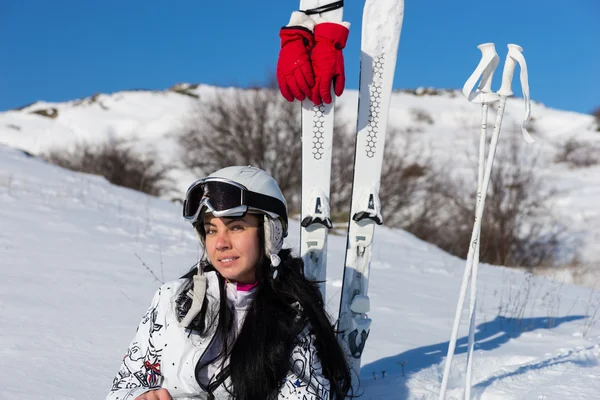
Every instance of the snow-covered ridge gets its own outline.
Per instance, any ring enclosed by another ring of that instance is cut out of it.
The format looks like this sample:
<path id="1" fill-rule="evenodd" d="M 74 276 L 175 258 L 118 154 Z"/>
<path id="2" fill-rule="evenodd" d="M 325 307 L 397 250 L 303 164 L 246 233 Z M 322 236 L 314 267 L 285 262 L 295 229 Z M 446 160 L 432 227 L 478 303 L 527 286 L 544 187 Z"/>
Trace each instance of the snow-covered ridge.
<path id="1" fill-rule="evenodd" d="M 189 126 L 191 115 L 200 111 L 199 101 L 207 101 L 226 92 L 232 94 L 244 89 L 182 83 L 165 90 L 131 90 L 93 96 L 61 103 L 37 102 L 19 109 L 0 113 L 0 142 L 36 154 L 51 148 L 71 146 L 79 141 L 98 141 L 113 138 L 133 139 L 142 148 L 156 148 L 165 162 L 175 162 L 178 158 L 178 149 L 172 136 Z M 537 171 L 559 190 L 550 205 L 562 222 L 569 227 L 583 244 L 581 257 L 582 263 L 600 267 L 600 209 L 596 206 L 600 200 L 600 164 L 582 168 L 572 168 L 566 163 L 555 163 L 555 158 L 569 139 L 580 141 L 580 150 L 594 153 L 593 149 L 600 149 L 600 133 L 593 116 L 548 108 L 541 103 L 533 102 L 530 132 L 537 141 L 527 150 L 539 158 Z M 467 152 L 474 153 L 479 130 L 480 106 L 470 103 L 455 89 L 418 88 L 397 90 L 392 94 L 389 126 L 402 132 L 409 132 L 419 148 L 434 156 L 436 162 L 445 163 L 451 161 L 457 170 L 473 169 L 473 157 L 466 157 Z M 499 146 L 506 144 L 505 136 L 517 133 L 524 114 L 523 99 L 509 98 Z M 355 126 L 357 100 L 357 90 L 346 90 L 339 102 L 339 115 L 351 126 Z M 174 171 L 174 176 L 182 193 L 195 177 L 185 171 Z"/>

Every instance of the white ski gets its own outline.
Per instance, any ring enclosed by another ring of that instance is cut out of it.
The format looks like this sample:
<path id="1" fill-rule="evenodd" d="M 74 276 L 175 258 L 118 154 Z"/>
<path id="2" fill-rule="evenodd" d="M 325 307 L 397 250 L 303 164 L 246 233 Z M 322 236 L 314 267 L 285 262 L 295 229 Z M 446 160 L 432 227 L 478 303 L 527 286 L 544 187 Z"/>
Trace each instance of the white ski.
<path id="1" fill-rule="evenodd" d="M 329 203 L 330 193 L 330 185 L 335 96 L 332 91 L 333 103 L 316 106 L 308 99 L 302 102 L 302 204 L 300 244 L 300 254 L 304 262 L 304 274 L 310 279 L 321 282 L 320 286 L 324 301 L 327 301 L 325 288 L 327 252 L 327 239 L 328 231 L 332 226 Z M 335 2 L 332 0 L 300 0 L 300 10 L 309 10 L 328 5 Z M 342 22 L 343 7 L 320 13 L 319 17 L 332 22 Z"/>
<path id="2" fill-rule="evenodd" d="M 351 209 L 349 221 L 346 257 L 338 323 L 338 338 L 346 353 L 353 372 L 353 388 L 357 391 L 362 353 L 370 330 L 371 320 L 367 315 L 370 309 L 370 303 L 368 295 L 369 271 L 375 225 L 382 224 L 379 190 L 389 107 L 398 48 L 404 12 L 404 0 L 367 0 L 364 7 L 361 44 L 359 100 Z"/>

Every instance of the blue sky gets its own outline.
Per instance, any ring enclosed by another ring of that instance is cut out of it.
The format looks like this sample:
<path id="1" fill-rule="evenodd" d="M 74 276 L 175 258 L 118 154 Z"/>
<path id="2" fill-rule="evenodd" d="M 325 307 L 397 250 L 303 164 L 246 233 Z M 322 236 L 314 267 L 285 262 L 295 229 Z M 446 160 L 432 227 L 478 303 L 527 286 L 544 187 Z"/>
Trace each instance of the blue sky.
<path id="1" fill-rule="evenodd" d="M 298 1 L 280 0 L 261 1 L 113 0 L 96 1 L 90 0 L 0 0 L 0 110 L 6 110 L 39 100 L 61 101 L 88 96 L 98 92 L 112 92 L 127 89 L 163 89 L 179 82 L 193 82 L 220 85 L 246 86 L 263 84 L 275 69 L 279 46 L 278 30 L 298 6 Z M 529 67 L 532 98 L 554 108 L 588 112 L 600 104 L 600 0 L 515 0 L 493 1 L 469 0 L 406 0 L 404 23 L 394 84 L 395 88 L 411 88 L 422 86 L 460 88 L 479 61 L 480 53 L 476 46 L 485 42 L 494 42 L 503 60 L 508 42 L 522 45 Z M 362 1 L 346 0 L 345 19 L 352 23 L 348 45 L 345 51 L 347 87 L 354 88 L 358 86 Z M 498 75 L 494 88 L 500 84 Z M 520 96 L 519 85 L 515 90 Z"/>

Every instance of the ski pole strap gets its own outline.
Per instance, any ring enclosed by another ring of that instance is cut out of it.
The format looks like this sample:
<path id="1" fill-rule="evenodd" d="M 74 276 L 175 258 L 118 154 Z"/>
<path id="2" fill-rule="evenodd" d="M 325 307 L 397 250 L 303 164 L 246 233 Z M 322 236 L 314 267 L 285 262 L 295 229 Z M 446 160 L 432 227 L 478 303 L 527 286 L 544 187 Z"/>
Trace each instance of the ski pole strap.
<path id="1" fill-rule="evenodd" d="M 490 104 L 499 100 L 499 96 L 491 91 L 491 85 L 494 72 L 499 62 L 499 58 L 497 54 L 493 43 L 485 43 L 478 46 L 478 47 L 482 53 L 482 57 L 476 69 L 465 83 L 462 90 L 463 94 L 471 102 L 475 103 Z M 478 80 L 480 80 L 480 85 L 476 92 L 472 92 Z"/>
<path id="2" fill-rule="evenodd" d="M 520 79 L 525 105 L 525 115 L 521 126 L 522 134 L 527 143 L 532 143 L 535 141 L 528 132 L 526 128 L 526 123 L 530 120 L 531 110 L 531 105 L 529 88 L 528 79 L 527 64 L 524 57 L 521 52 L 515 48 L 510 55 L 517 61 L 520 66 Z"/>
<path id="3" fill-rule="evenodd" d="M 323 13 L 339 9 L 343 7 L 344 5 L 344 0 L 339 0 L 341 1 L 337 1 L 311 9 L 305 10 L 299 10 L 302 12 L 307 15 L 311 15 Z"/>

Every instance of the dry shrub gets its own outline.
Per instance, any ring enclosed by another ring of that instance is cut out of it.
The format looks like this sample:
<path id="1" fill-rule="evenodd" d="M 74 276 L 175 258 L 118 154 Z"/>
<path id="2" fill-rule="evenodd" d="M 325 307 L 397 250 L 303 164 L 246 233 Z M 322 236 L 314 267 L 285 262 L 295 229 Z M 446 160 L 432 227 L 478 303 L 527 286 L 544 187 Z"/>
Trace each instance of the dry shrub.
<path id="1" fill-rule="evenodd" d="M 391 128 L 388 132 L 384 154 L 379 195 L 382 207 L 382 214 L 386 226 L 399 226 L 400 221 L 405 221 L 406 213 L 415 199 L 423 178 L 431 168 L 431 161 L 422 156 L 412 141 L 413 134 Z M 348 216 L 351 203 L 352 185 L 354 170 L 355 135 L 349 126 L 338 122 L 333 140 L 331 191 L 330 202 L 334 220 L 341 222 L 348 221 Z"/>
<path id="2" fill-rule="evenodd" d="M 262 168 L 271 174 L 278 183 L 287 201 L 291 213 L 300 212 L 302 133 L 300 111 L 300 106 L 298 102 L 291 103 L 284 99 L 277 89 L 270 88 L 223 91 L 215 98 L 198 102 L 198 106 L 186 123 L 187 128 L 177 136 L 182 162 L 185 168 L 198 176 L 203 176 L 224 167 L 234 165 L 251 165 Z M 348 173 L 352 176 L 353 139 L 344 137 L 345 129 L 337 120 L 334 126 L 334 149 L 332 171 L 332 193 L 338 193 L 341 180 L 347 179 Z M 342 154 L 350 154 L 350 159 L 346 156 L 338 157 Z M 335 195 L 333 201 L 337 201 Z"/>
<path id="3" fill-rule="evenodd" d="M 384 158 L 381 177 L 380 197 L 384 224 L 393 227 L 402 227 L 413 218 L 414 204 L 418 202 L 422 188 L 428 176 L 433 170 L 432 160 L 425 156 L 421 148 L 414 143 L 414 134 L 392 129 L 387 134 L 386 146 L 384 152 Z"/>
<path id="4" fill-rule="evenodd" d="M 29 113 L 38 115 L 52 119 L 56 119 L 58 117 L 59 113 L 57 109 L 55 108 L 50 108 L 46 109 L 40 109 L 33 111 Z"/>
<path id="5" fill-rule="evenodd" d="M 334 129 L 332 156 L 331 183 L 330 204 L 332 215 L 332 219 L 337 222 L 347 222 L 350 205 L 350 201 L 352 190 L 352 183 L 354 171 L 354 160 L 355 140 L 356 136 L 355 131 L 356 127 L 349 124 L 343 124 L 336 117 L 336 125 Z"/>
<path id="6" fill-rule="evenodd" d="M 412 118 L 415 122 L 430 125 L 434 124 L 434 120 L 430 113 L 426 110 L 421 108 L 413 108 L 409 110 Z"/>
<path id="7" fill-rule="evenodd" d="M 567 262 L 575 256 L 575 245 L 569 242 L 565 227 L 560 225 L 546 205 L 554 194 L 535 173 L 536 157 L 528 157 L 527 152 L 522 146 L 517 135 L 512 135 L 507 146 L 499 148 L 490 180 L 481 227 L 480 261 L 493 264 L 511 266 L 550 266 Z M 428 176 L 419 212 L 403 227 L 422 239 L 434 244 L 455 255 L 465 259 L 471 245 L 470 241 L 474 220 L 476 196 L 476 176 L 469 184 L 462 178 L 451 175 L 451 169 L 441 167 Z"/>
<path id="8" fill-rule="evenodd" d="M 596 130 L 600 132 L 600 107 L 597 107 L 592 113 L 593 117 L 594 116 L 596 124 Z"/>
<path id="9" fill-rule="evenodd" d="M 155 196 L 161 195 L 172 189 L 173 182 L 167 175 L 173 169 L 169 166 L 161 165 L 155 152 L 150 152 L 144 155 L 134 151 L 129 143 L 120 139 L 113 139 L 99 144 L 83 143 L 77 144 L 73 150 L 58 149 L 50 150 L 42 156 L 52 163 L 71 170 L 81 172 L 103 176 L 111 183 L 143 192 Z"/>
<path id="10" fill-rule="evenodd" d="M 218 95 L 209 101 L 199 101 L 197 110 L 192 114 L 187 122 L 187 128 L 176 137 L 181 150 L 181 158 L 183 166 L 198 176 L 206 175 L 226 166 L 237 165 L 252 165 L 266 170 L 275 178 L 288 202 L 291 209 L 297 209 L 300 201 L 299 190 L 301 182 L 301 136 L 300 113 L 298 103 L 289 103 L 275 89 L 249 89 L 245 90 L 220 91 Z"/>
<path id="11" fill-rule="evenodd" d="M 572 168 L 582 168 L 600 164 L 600 148 L 590 143 L 576 140 L 575 138 L 570 138 L 560 145 L 559 151 L 555 157 L 555 162 L 560 163 L 567 163 Z"/>

